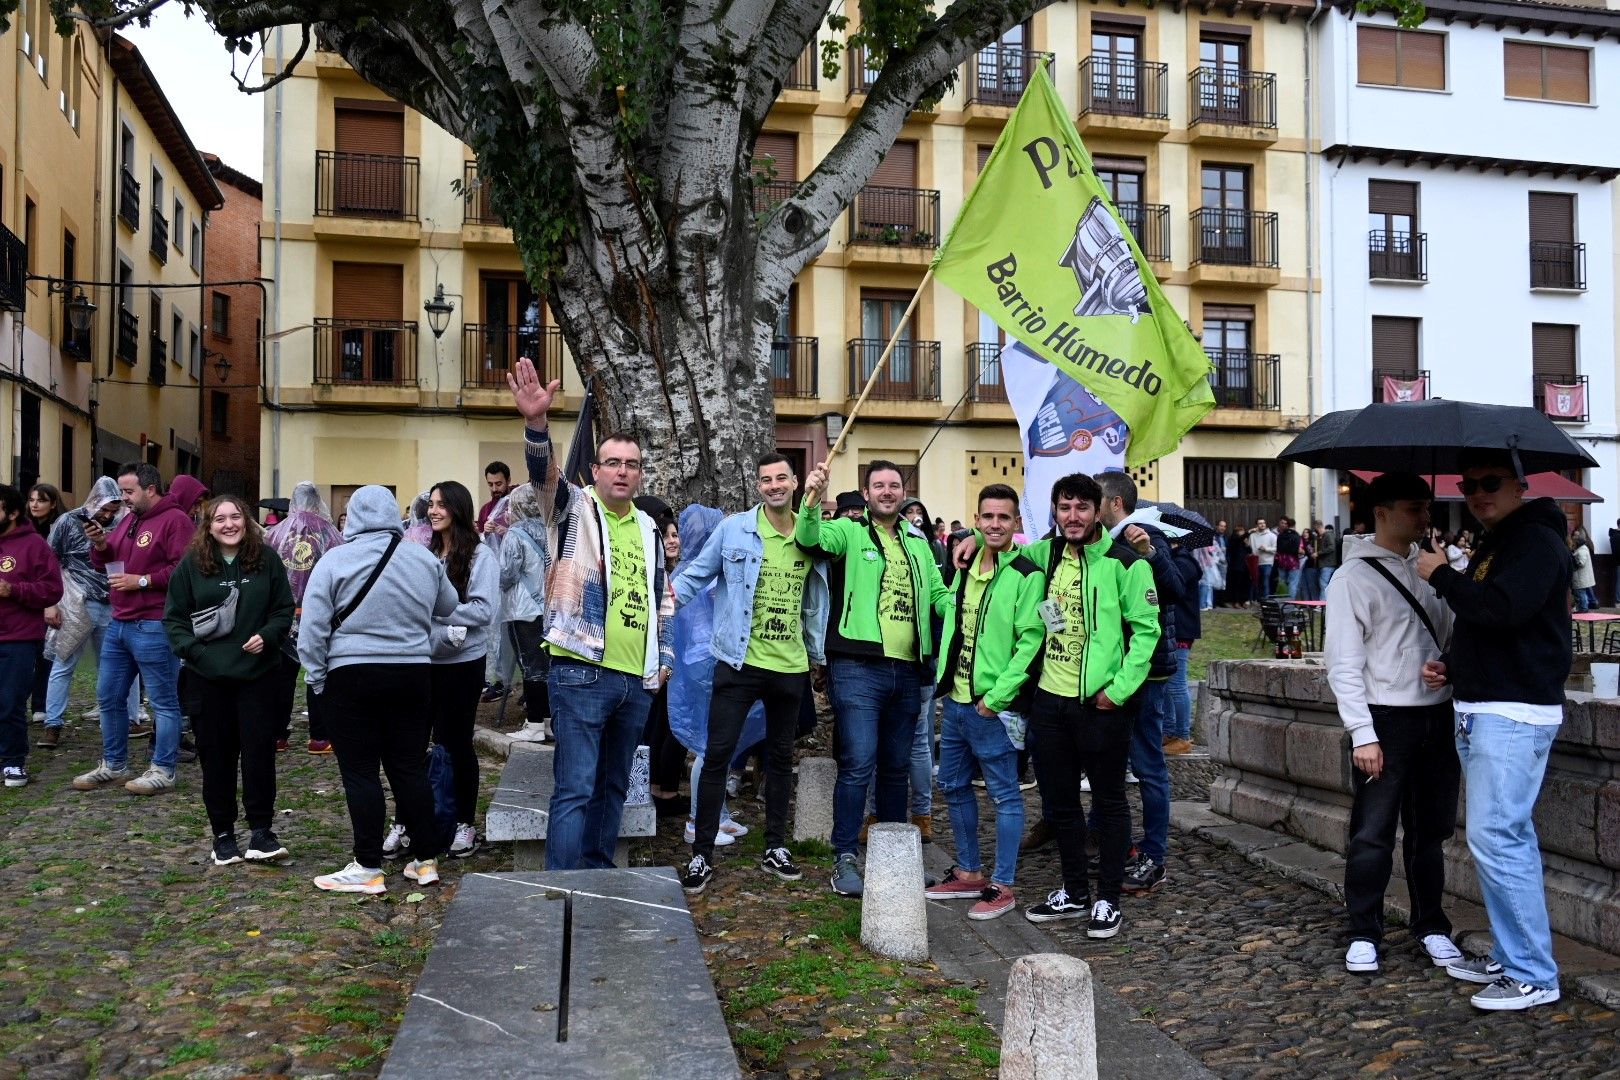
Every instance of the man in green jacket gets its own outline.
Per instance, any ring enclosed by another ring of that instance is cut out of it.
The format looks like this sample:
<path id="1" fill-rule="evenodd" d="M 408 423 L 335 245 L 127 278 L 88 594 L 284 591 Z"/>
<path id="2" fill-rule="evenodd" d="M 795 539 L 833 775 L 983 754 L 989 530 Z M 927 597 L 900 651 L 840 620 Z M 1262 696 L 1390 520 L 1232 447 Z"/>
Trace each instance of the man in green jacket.
<path id="1" fill-rule="evenodd" d="M 1088 938 L 1112 938 L 1120 929 L 1119 899 L 1130 840 L 1130 820 L 1125 791 L 1125 775 L 1134 715 L 1132 699 L 1146 679 L 1159 635 L 1158 600 L 1149 563 L 1100 527 L 1101 488 L 1092 477 L 1076 473 L 1054 483 L 1052 501 L 1057 536 L 1025 547 L 1023 555 L 1046 570 L 1046 599 L 1039 609 L 1047 631 L 1046 644 L 1029 677 L 1034 686 L 1028 738 L 1042 796 L 1057 837 L 1064 885 L 1025 913 L 1032 923 L 1089 917 Z M 1078 794 L 1082 775 L 1089 778 L 1099 831 L 1098 900 L 1091 904 L 1086 855 L 1087 825 Z"/>
<path id="2" fill-rule="evenodd" d="M 1003 915 L 1017 904 L 1012 890 L 1024 815 L 1016 761 L 1023 742 L 1022 717 L 1010 711 L 1024 688 L 1031 665 L 1042 650 L 1046 630 L 1038 609 L 1046 594 L 1045 570 L 1014 550 L 1012 539 L 1019 528 L 1018 493 L 1005 484 L 991 484 L 979 492 L 977 525 L 985 543 L 969 567 L 956 572 L 953 607 L 946 615 L 937 694 L 943 699 L 939 781 L 948 803 L 957 862 L 926 894 L 931 899 L 976 899 L 967 917 L 983 921 Z M 983 873 L 979 847 L 977 799 L 971 785 L 975 760 L 996 809 L 995 871 L 988 881 Z"/>
<path id="3" fill-rule="evenodd" d="M 933 612 L 946 610 L 950 599 L 925 538 L 909 533 L 898 513 L 906 492 L 899 465 L 879 459 L 867 465 L 864 492 L 868 510 L 863 518 L 821 520 L 820 498 L 827 485 L 827 464 L 820 462 L 810 474 L 794 537 L 800 546 L 829 560 L 830 615 L 825 645 L 835 714 L 838 775 L 835 788 L 832 844 L 837 858 L 831 886 L 841 896 L 860 896 L 864 887 L 855 857 L 868 787 L 876 774 L 876 811 L 879 822 L 906 822 L 907 769 L 920 705 L 920 685 L 933 674 Z"/>

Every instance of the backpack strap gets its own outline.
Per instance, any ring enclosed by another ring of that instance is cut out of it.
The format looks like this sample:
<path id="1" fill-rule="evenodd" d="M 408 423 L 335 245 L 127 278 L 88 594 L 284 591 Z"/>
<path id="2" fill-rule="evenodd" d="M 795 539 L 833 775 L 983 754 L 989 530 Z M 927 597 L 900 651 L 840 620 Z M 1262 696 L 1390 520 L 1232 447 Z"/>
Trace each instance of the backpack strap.
<path id="1" fill-rule="evenodd" d="M 332 623 L 334 631 L 338 629 L 352 616 L 369 593 L 390 560 L 402 540 L 402 536 L 396 532 L 391 538 L 384 552 L 359 591 L 347 605 L 334 615 Z"/>
<path id="2" fill-rule="evenodd" d="M 1367 559 L 1366 561 L 1394 587 L 1412 608 L 1428 631 L 1438 647 L 1443 651 L 1445 647 L 1438 637 L 1434 625 L 1424 608 L 1403 583 L 1379 559 Z"/>

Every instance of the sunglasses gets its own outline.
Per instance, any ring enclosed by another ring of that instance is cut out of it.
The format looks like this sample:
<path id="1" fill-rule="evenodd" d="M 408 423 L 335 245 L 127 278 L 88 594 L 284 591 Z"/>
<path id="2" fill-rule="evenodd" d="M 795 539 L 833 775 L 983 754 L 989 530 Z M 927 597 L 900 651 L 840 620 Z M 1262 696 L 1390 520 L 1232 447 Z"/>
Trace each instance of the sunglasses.
<path id="1" fill-rule="evenodd" d="M 1488 475 L 1477 479 L 1462 479 L 1459 483 L 1459 489 L 1464 496 L 1471 496 L 1481 491 L 1487 494 L 1496 494 L 1511 478 L 1495 475 Z"/>

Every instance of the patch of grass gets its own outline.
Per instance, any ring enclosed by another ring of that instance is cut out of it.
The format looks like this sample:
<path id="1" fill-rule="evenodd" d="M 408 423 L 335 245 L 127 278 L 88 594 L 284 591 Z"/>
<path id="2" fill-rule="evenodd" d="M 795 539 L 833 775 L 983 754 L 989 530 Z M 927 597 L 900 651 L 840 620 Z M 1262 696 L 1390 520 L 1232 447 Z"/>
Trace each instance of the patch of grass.
<path id="1" fill-rule="evenodd" d="M 1215 660 L 1261 658 L 1271 656 L 1272 647 L 1253 648 L 1258 626 L 1257 616 L 1252 610 L 1234 610 L 1204 611 L 1201 616 L 1202 636 L 1192 649 L 1189 658 L 1188 679 L 1201 680 L 1205 679 L 1208 662 Z"/>
<path id="2" fill-rule="evenodd" d="M 335 926 L 341 929 L 352 930 L 360 930 L 362 925 L 359 919 L 352 915 L 344 915 L 338 917 L 334 922 Z"/>
<path id="3" fill-rule="evenodd" d="M 981 1021 L 960 1021 L 942 1017 L 931 1024 L 931 1032 L 938 1037 L 951 1039 L 963 1044 L 970 1055 L 988 1066 L 999 1065 L 999 1040 L 993 1029 Z"/>
<path id="4" fill-rule="evenodd" d="M 790 849 L 796 858 L 802 861 L 824 862 L 830 865 L 834 857 L 834 852 L 830 844 L 822 841 L 811 839 L 790 842 Z"/>
<path id="5" fill-rule="evenodd" d="M 398 946 L 406 943 L 408 939 L 405 935 L 396 930 L 388 929 L 377 932 L 373 938 L 373 943 L 380 947 Z"/>
<path id="6" fill-rule="evenodd" d="M 765 1065 L 773 1065 L 779 1060 L 788 1040 L 787 1033 L 780 1031 L 765 1031 L 741 1025 L 735 1032 L 735 1042 L 739 1047 L 755 1050 Z"/>
<path id="7" fill-rule="evenodd" d="M 203 1060 L 213 1057 L 217 1052 L 217 1041 L 212 1038 L 181 1043 L 170 1051 L 167 1063 L 172 1066 L 187 1062 Z"/>

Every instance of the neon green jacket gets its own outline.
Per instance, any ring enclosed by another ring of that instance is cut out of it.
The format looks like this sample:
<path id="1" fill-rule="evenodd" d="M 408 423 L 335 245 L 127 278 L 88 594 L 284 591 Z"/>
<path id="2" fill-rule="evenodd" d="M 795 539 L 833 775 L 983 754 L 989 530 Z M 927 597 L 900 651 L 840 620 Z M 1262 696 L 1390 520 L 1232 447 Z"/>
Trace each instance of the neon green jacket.
<path id="1" fill-rule="evenodd" d="M 1016 551 L 1002 552 L 979 605 L 972 661 L 972 692 L 975 700 L 983 699 L 986 708 L 998 712 L 1010 708 L 1025 685 L 1032 665 L 1042 653 L 1046 630 L 1038 609 L 1046 594 L 1046 576 L 1042 567 Z M 943 643 L 936 675 L 939 698 L 949 696 L 954 689 L 959 654 L 964 645 L 959 616 L 966 592 L 970 571 L 958 570 L 953 584 L 951 608 L 945 613 Z"/>

